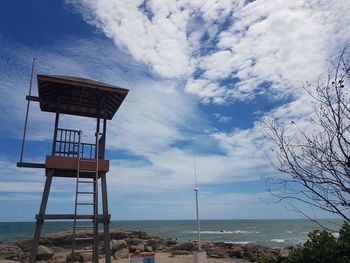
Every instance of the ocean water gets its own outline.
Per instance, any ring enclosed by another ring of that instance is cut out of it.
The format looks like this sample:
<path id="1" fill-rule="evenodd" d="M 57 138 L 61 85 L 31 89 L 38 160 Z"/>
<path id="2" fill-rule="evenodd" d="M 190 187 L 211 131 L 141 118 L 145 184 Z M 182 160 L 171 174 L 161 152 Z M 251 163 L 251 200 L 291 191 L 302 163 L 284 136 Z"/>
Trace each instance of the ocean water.
<path id="1" fill-rule="evenodd" d="M 206 240 L 219 241 L 242 244 L 251 243 L 280 248 L 304 243 L 307 239 L 308 232 L 321 228 L 308 220 L 201 220 L 201 239 Z M 196 223 L 194 220 L 152 220 L 148 221 L 112 221 L 110 229 L 131 230 L 141 230 L 146 232 L 151 235 L 155 235 L 164 238 L 175 238 L 180 241 L 197 240 Z M 0 223 L 0 242 L 5 242 L 32 239 L 35 227 L 35 222 Z M 43 229 L 42 234 L 57 232 L 72 229 L 72 222 L 45 222 Z M 342 222 L 341 220 L 326 220 L 324 219 L 319 221 L 329 228 L 334 230 L 334 236 L 338 235 L 338 231 Z"/>

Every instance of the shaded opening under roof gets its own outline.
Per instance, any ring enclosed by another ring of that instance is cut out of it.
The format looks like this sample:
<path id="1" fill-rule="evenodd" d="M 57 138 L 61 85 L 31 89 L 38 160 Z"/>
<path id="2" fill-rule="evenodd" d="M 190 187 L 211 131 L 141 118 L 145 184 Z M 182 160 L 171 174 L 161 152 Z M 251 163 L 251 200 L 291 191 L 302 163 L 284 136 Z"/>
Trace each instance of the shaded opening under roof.
<path id="1" fill-rule="evenodd" d="M 68 76 L 39 75 L 37 76 L 38 84 L 38 88 L 40 107 L 42 111 L 52 112 L 56 113 L 57 112 L 66 114 L 105 119 L 112 119 L 114 115 L 124 100 L 128 93 L 127 89 L 122 88 L 99 82 L 92 80 Z"/>

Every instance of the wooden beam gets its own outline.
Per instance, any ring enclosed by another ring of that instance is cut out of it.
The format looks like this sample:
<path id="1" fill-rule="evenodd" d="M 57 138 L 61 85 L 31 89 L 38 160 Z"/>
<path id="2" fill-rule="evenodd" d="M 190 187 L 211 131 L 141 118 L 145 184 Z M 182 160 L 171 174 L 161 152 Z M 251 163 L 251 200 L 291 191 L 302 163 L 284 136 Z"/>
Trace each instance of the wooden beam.
<path id="1" fill-rule="evenodd" d="M 26 98 L 26 100 L 30 101 L 39 102 L 40 100 L 38 96 L 33 96 L 27 95 Z"/>
<path id="2" fill-rule="evenodd" d="M 43 163 L 31 163 L 21 162 L 17 162 L 17 167 L 24 168 L 45 168 L 45 164 Z"/>

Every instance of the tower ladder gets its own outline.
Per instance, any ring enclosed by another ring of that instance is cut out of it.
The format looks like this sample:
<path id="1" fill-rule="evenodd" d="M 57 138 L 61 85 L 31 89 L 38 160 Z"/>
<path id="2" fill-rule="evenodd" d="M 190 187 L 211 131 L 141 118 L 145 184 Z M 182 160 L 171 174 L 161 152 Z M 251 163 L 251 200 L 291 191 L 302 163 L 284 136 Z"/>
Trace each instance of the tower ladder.
<path id="1" fill-rule="evenodd" d="M 96 134 L 95 159 L 84 159 L 82 155 L 81 144 L 81 131 L 79 131 L 78 140 L 77 163 L 76 190 L 75 196 L 74 219 L 73 223 L 72 248 L 72 259 L 74 260 L 76 254 L 85 253 L 93 253 L 92 258 L 92 262 L 98 262 L 98 224 L 97 220 L 98 214 L 98 178 L 99 170 L 98 166 L 99 154 L 99 148 L 98 144 L 99 138 L 99 134 Z M 92 207 L 93 213 L 89 215 L 82 214 L 78 214 L 78 206 Z M 91 162 L 95 163 L 95 170 L 85 170 L 81 169 L 81 162 Z M 80 229 L 88 229 L 92 230 L 92 236 L 83 237 L 79 237 L 77 230 Z M 91 241 L 92 248 L 86 248 L 88 247 L 81 248 L 78 242 L 86 244 L 87 241 Z M 92 184 L 92 190 L 90 191 L 82 190 L 82 185 L 89 185 Z M 81 173 L 91 174 L 94 173 L 94 177 L 90 178 L 82 178 Z M 85 220 L 82 222 L 86 222 L 86 219 L 92 219 L 92 225 L 81 224 L 80 220 Z M 84 200 L 80 200 L 81 197 L 91 196 L 92 200 L 88 202 Z"/>

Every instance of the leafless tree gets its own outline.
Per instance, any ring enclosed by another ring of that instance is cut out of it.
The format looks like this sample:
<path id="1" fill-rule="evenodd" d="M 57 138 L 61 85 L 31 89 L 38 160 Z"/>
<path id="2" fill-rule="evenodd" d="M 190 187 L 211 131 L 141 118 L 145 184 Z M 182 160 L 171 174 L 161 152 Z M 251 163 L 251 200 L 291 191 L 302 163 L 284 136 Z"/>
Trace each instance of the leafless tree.
<path id="1" fill-rule="evenodd" d="M 265 133 L 274 146 L 270 149 L 275 153 L 272 163 L 281 176 L 267 178 L 267 188 L 279 201 L 287 199 L 294 199 L 340 216 L 346 221 L 350 222 L 350 85 L 349 44 L 347 44 L 332 67 L 324 81 L 320 80 L 316 85 L 306 84 L 305 90 L 310 97 L 312 102 L 313 112 L 310 116 L 308 130 L 303 125 L 299 125 L 297 120 L 281 124 L 271 117 L 266 118 L 262 124 Z"/>

